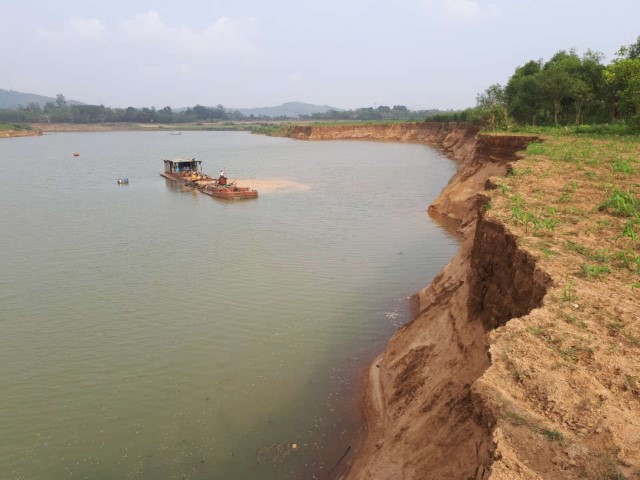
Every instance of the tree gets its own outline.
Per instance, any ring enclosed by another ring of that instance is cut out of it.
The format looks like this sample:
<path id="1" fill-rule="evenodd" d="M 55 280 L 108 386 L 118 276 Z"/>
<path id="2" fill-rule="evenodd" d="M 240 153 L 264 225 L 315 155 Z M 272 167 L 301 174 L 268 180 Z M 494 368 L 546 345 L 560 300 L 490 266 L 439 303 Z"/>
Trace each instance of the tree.
<path id="1" fill-rule="evenodd" d="M 570 75 L 562 65 L 556 64 L 542 70 L 540 82 L 542 96 L 550 105 L 553 110 L 554 122 L 556 126 L 559 124 L 559 117 L 562 111 L 563 100 L 573 94 L 575 86 Z"/>
<path id="2" fill-rule="evenodd" d="M 30 102 L 25 109 L 34 114 L 40 114 L 42 111 L 41 105 L 39 103 L 35 102 Z"/>
<path id="3" fill-rule="evenodd" d="M 628 46 L 628 50 L 627 57 L 630 59 L 640 59 L 640 36 L 638 36 L 636 41 L 635 43 Z"/>
<path id="4" fill-rule="evenodd" d="M 157 113 L 157 118 L 159 122 L 164 123 L 171 123 L 173 120 L 173 112 L 170 106 L 165 106 L 164 108 L 160 109 Z"/>
<path id="5" fill-rule="evenodd" d="M 612 87 L 614 94 L 615 109 L 614 110 L 614 117 L 618 115 L 630 117 L 640 115 L 640 58 L 621 58 L 613 61 L 606 69 L 604 73 L 607 84 Z"/>
<path id="6" fill-rule="evenodd" d="M 621 46 L 617 53 L 618 57 L 630 59 L 640 59 L 640 36 L 638 36 L 636 42 L 627 46 Z"/>
<path id="7" fill-rule="evenodd" d="M 589 87 L 581 80 L 581 72 L 582 62 L 574 50 L 568 51 L 561 50 L 554 55 L 542 68 L 540 79 L 541 95 L 547 104 L 547 108 L 553 112 L 554 124 L 557 126 L 560 122 L 560 117 L 566 124 L 568 113 L 575 108 L 576 100 L 576 95 L 580 90 L 584 96 Z"/>
<path id="8" fill-rule="evenodd" d="M 596 121 L 601 121 L 605 120 L 605 100 L 608 94 L 603 75 L 605 67 L 601 62 L 604 57 L 603 53 L 587 50 L 581 60 L 579 71 L 579 80 L 576 85 L 575 94 L 576 105 L 575 106 L 575 118 L 576 124 L 582 124 L 585 119 L 585 115 L 589 120 Z"/>
<path id="9" fill-rule="evenodd" d="M 542 107 L 541 103 L 539 82 L 542 60 L 535 61 L 531 60 L 524 65 L 517 68 L 514 74 L 509 80 L 504 91 L 506 101 L 508 105 L 509 114 L 522 123 L 536 124 Z"/>
<path id="10" fill-rule="evenodd" d="M 61 94 L 57 94 L 56 99 L 56 106 L 61 109 L 66 107 L 67 106 L 67 102 L 65 97 L 64 95 L 60 93 Z"/>
<path id="11" fill-rule="evenodd" d="M 481 120 L 492 130 L 499 128 L 508 128 L 510 124 L 507 104 L 505 90 L 500 84 L 493 84 L 485 90 L 485 92 L 477 95 L 476 100 L 477 107 L 479 110 L 478 114 Z M 466 121 L 466 113 L 464 119 Z"/>

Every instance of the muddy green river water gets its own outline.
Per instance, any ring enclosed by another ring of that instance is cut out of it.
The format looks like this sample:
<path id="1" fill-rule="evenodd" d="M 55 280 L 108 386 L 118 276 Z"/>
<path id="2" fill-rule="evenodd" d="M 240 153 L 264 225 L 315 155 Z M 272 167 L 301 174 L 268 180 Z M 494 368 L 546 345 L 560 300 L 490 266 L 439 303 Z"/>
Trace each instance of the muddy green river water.
<path id="1" fill-rule="evenodd" d="M 230 132 L 185 132 L 180 136 L 162 132 L 113 132 L 109 133 L 68 133 L 0 140 L 0 479 L 241 479 L 329 478 L 333 465 L 362 432 L 357 407 L 359 383 L 363 368 L 407 317 L 408 297 L 432 279 L 457 249 L 456 242 L 424 213 L 453 173 L 456 165 L 427 146 L 353 141 L 307 142 Z M 213 174 L 224 168 L 230 178 L 269 180 L 281 188 L 265 188 L 256 201 L 224 202 L 171 184 L 159 176 L 163 158 L 194 157 L 203 161 L 203 171 Z M 116 185 L 119 177 L 129 177 L 130 185 Z"/>

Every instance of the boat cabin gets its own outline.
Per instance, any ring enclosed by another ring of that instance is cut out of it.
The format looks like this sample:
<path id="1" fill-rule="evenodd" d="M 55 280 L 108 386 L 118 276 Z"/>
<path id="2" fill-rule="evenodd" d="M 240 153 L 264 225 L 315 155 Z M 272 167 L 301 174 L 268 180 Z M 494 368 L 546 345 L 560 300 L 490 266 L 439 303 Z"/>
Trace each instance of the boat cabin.
<path id="1" fill-rule="evenodd" d="M 201 165 L 202 161 L 195 160 L 195 158 L 191 159 L 184 159 L 164 160 L 164 173 L 179 174 L 201 173 L 202 171 Z"/>

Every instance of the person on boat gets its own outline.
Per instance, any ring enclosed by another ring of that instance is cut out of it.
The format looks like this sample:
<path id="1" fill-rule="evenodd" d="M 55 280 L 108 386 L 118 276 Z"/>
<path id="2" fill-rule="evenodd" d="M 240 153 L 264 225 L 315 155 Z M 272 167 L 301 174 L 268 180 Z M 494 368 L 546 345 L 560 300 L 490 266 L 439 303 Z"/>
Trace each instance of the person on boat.
<path id="1" fill-rule="evenodd" d="M 227 178 L 225 175 L 224 170 L 221 170 L 219 175 L 218 182 L 219 185 L 226 185 L 227 183 Z"/>

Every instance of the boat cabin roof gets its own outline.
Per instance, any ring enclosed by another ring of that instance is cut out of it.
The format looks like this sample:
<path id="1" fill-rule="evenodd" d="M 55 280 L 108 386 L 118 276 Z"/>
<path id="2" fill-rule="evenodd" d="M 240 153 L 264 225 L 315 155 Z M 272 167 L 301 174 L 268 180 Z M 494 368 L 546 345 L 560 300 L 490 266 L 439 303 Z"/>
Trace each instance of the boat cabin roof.
<path id="1" fill-rule="evenodd" d="M 200 164 L 203 162 L 198 160 L 194 158 L 190 159 L 184 158 L 177 158 L 175 159 L 165 159 L 164 162 L 166 164 L 170 164 L 176 166 L 187 165 Z"/>

